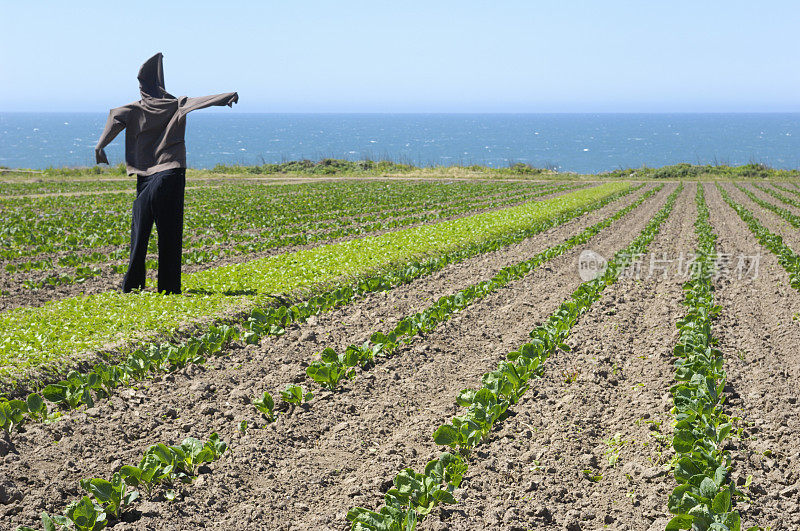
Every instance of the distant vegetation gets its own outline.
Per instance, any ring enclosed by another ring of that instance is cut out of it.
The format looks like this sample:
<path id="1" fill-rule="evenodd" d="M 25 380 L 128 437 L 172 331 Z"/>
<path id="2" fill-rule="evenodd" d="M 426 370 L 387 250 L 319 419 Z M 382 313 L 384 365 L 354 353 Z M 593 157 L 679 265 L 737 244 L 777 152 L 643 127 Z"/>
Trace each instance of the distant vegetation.
<path id="1" fill-rule="evenodd" d="M 522 163 L 515 163 L 505 168 L 496 169 L 478 165 L 464 166 L 431 167 L 423 168 L 412 165 L 385 160 L 379 161 L 366 160 L 356 161 L 326 158 L 316 162 L 309 160 L 305 160 L 249 166 L 219 164 L 210 170 L 213 173 L 236 174 L 244 173 L 251 174 L 261 174 L 294 173 L 320 175 L 345 174 L 357 174 L 414 173 L 423 170 L 443 171 L 453 168 L 482 173 L 494 173 L 524 175 L 537 175 L 549 171 Z"/>
<path id="2" fill-rule="evenodd" d="M 557 172 L 552 167 L 542 168 L 519 162 L 511 162 L 507 167 L 495 168 L 479 165 L 419 166 L 387 160 L 364 160 L 356 161 L 340 159 L 325 158 L 318 161 L 303 160 L 255 165 L 227 165 L 219 164 L 208 170 L 190 170 L 190 176 L 229 175 L 243 176 L 284 174 L 302 176 L 377 176 L 386 175 L 473 177 L 477 178 L 506 177 L 516 177 L 542 179 L 559 179 L 582 178 L 656 180 L 670 179 L 685 180 L 800 179 L 800 169 L 779 170 L 762 163 L 752 162 L 741 166 L 717 165 L 699 165 L 683 163 L 655 168 L 646 167 L 621 169 L 595 174 L 583 175 L 570 172 Z M 113 166 L 101 166 L 70 168 L 49 168 L 39 172 L 28 170 L 17 170 L 0 167 L 0 177 L 30 177 L 34 175 L 45 177 L 57 177 L 126 176 L 126 168 L 124 164 Z"/>
<path id="3" fill-rule="evenodd" d="M 751 163 L 739 166 L 717 165 L 694 165 L 685 163 L 657 168 L 650 168 L 644 167 L 634 172 L 633 176 L 657 179 L 683 179 L 714 178 L 738 180 L 739 179 L 763 179 L 786 178 L 800 178 L 800 170 L 780 170 L 774 169 L 763 163 Z"/>

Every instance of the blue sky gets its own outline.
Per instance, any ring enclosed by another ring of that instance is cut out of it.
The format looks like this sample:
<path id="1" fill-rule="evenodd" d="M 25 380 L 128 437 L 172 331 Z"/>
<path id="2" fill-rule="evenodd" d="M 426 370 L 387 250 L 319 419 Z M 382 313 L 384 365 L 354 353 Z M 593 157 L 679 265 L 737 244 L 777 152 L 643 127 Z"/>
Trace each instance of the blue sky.
<path id="1" fill-rule="evenodd" d="M 138 99 L 136 75 L 139 65 L 154 52 L 163 51 L 167 89 L 175 95 L 199 95 L 237 90 L 241 98 L 235 112 L 699 112 L 800 111 L 800 43 L 796 38 L 800 3 L 791 1 L 548 1 L 274 1 L 163 1 L 159 2 L 47 1 L 27 2 L 0 0 L 0 111 L 100 111 Z"/>

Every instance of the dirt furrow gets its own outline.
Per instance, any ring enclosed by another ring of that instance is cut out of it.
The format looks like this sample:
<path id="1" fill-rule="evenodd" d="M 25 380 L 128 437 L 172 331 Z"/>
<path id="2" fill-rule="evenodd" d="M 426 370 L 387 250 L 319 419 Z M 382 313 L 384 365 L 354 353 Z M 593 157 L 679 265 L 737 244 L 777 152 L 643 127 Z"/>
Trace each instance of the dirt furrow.
<path id="1" fill-rule="evenodd" d="M 266 517 L 271 519 L 267 527 L 283 528 L 281 522 L 292 522 L 290 529 L 334 529 L 346 527 L 343 516 L 351 504 L 372 506 L 380 502 L 387 483 L 404 466 L 420 467 L 438 453 L 430 438 L 433 430 L 455 412 L 454 398 L 459 389 L 477 385 L 481 374 L 491 369 L 506 352 L 523 341 L 530 329 L 553 310 L 580 282 L 575 271 L 576 251 L 551 262 L 549 271 L 541 270 L 467 309 L 426 338 L 353 383 L 351 391 L 337 403 L 320 404 L 321 426 L 315 426 L 308 436 L 313 442 L 291 450 L 287 436 L 278 431 L 275 446 L 282 451 L 269 453 L 272 470 L 265 477 L 256 477 L 252 488 L 257 491 L 273 490 L 271 500 L 265 500 Z M 603 253 L 623 247 L 649 220 L 652 209 L 642 209 L 593 243 Z M 275 504 L 291 503 L 277 511 Z M 225 514 L 231 523 L 236 515 Z"/>
<path id="2" fill-rule="evenodd" d="M 546 363 L 543 377 L 532 382 L 530 391 L 483 449 L 457 497 L 464 502 L 436 513 L 424 527 L 430 529 L 602 529 L 635 530 L 664 529 L 667 499 L 674 482 L 662 465 L 671 457 L 671 397 L 668 390 L 673 383 L 672 348 L 677 340 L 675 323 L 684 313 L 682 283 L 688 280 L 679 258 L 693 252 L 696 246 L 693 223 L 696 216 L 693 186 L 687 186 L 668 221 L 651 245 L 639 276 L 624 277 L 604 291 L 602 296 L 573 329 L 568 341 L 572 352 L 554 354 Z M 651 273 L 650 256 L 656 259 Z"/>
<path id="3" fill-rule="evenodd" d="M 431 451 L 430 429 L 454 412 L 453 399 L 458 388 L 473 384 L 476 378 L 526 335 L 533 325 L 556 307 L 579 282 L 573 266 L 579 250 L 553 261 L 548 268 L 453 319 L 430 337 L 357 379 L 342 394 L 320 393 L 308 407 L 257 430 L 258 414 L 248 402 L 266 388 L 275 394 L 289 382 L 306 382 L 303 371 L 313 352 L 327 345 L 341 347 L 428 305 L 430 300 L 486 277 L 504 265 L 522 260 L 608 215 L 634 199 L 629 198 L 500 252 L 475 258 L 385 294 L 375 294 L 347 308 L 324 315 L 282 337 L 231 352 L 228 357 L 201 368 L 194 367 L 129 390 L 86 413 L 77 413 L 50 426 L 33 426 L 18 438 L 16 454 L 8 454 L 0 470 L 26 498 L 11 505 L 6 513 L 20 521 L 31 522 L 40 508 L 61 509 L 66 501 L 77 495 L 76 480 L 89 474 L 105 477 L 121 465 L 135 461 L 149 444 L 159 441 L 175 443 L 188 434 L 206 438 L 214 429 L 231 443 L 232 453 L 214 466 L 212 475 L 202 475 L 186 497 L 173 504 L 148 501 L 138 507 L 149 516 L 132 527 L 191 528 L 218 521 L 219 527 L 280 528 L 287 522 L 308 522 L 296 528 L 341 527 L 343 511 L 361 495 L 365 503 L 380 495 L 378 487 L 407 462 Z M 622 246 L 640 230 L 666 198 L 667 190 L 663 192 L 597 237 L 594 248 L 611 252 Z M 236 426 L 247 419 L 251 427 L 242 435 Z M 498 341 L 497 333 L 512 322 L 512 330 Z M 186 519 L 172 518 L 185 512 Z"/>
<path id="4" fill-rule="evenodd" d="M 734 186 L 730 184 L 724 186 L 725 189 L 735 201 L 741 204 L 751 211 L 756 218 L 766 227 L 772 232 L 781 236 L 786 244 L 796 252 L 800 252 L 800 231 L 778 215 L 756 203 Z M 761 199 L 767 202 L 791 211 L 791 207 L 751 186 L 744 186 Z"/>
<path id="5" fill-rule="evenodd" d="M 743 184 L 762 198 L 770 201 L 774 204 L 789 211 L 795 215 L 800 216 L 800 208 L 794 206 L 786 203 L 770 195 L 759 190 L 750 184 Z M 800 197 L 798 196 L 781 188 L 788 188 L 789 189 L 793 188 L 789 183 L 776 183 L 782 187 L 779 188 L 773 184 L 761 183 L 760 186 L 770 189 L 785 197 L 796 201 L 800 201 Z"/>
<path id="6" fill-rule="evenodd" d="M 751 503 L 740 503 L 739 509 L 747 526 L 756 524 L 774 529 L 800 529 L 800 418 L 797 414 L 797 401 L 800 394 L 800 320 L 800 294 L 788 285 L 788 276 L 772 254 L 758 244 L 755 238 L 733 209 L 725 203 L 715 186 L 707 185 L 706 194 L 711 213 L 711 222 L 718 237 L 718 252 L 733 255 L 760 255 L 758 277 L 748 275 L 741 279 L 735 274 L 721 276 L 716 283 L 716 301 L 722 308 L 714 329 L 725 357 L 730 398 L 728 405 L 731 414 L 741 417 L 744 429 L 742 439 L 733 439 L 734 476 L 739 482 L 752 473 L 753 483 L 746 493 L 752 497 Z"/>

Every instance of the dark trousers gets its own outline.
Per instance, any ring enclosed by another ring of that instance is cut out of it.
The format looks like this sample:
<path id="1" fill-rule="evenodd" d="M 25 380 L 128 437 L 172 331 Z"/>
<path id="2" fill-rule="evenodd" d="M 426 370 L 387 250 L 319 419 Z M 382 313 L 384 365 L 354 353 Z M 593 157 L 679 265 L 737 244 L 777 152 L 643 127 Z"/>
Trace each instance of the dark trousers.
<path id="1" fill-rule="evenodd" d="M 148 244 L 153 224 L 155 221 L 158 235 L 158 252 L 159 256 L 158 275 L 158 292 L 181 293 L 181 267 L 185 180 L 185 169 L 180 168 L 159 172 L 149 176 L 139 176 L 137 182 L 137 197 L 133 204 L 133 218 L 131 232 L 131 247 L 129 267 L 123 282 L 123 292 L 144 288 L 146 275 L 145 264 Z"/>

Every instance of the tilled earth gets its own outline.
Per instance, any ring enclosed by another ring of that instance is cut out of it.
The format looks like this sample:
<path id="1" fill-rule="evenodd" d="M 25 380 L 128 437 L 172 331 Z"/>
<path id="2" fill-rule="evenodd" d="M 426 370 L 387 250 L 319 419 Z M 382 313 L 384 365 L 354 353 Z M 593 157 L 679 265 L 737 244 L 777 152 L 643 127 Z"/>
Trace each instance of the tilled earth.
<path id="1" fill-rule="evenodd" d="M 497 331 L 502 329 L 492 316 L 494 306 L 517 314 L 534 312 L 542 320 L 581 282 L 573 269 L 578 250 L 556 259 L 514 287 L 527 295 L 521 300 L 501 291 L 437 329 L 444 339 L 427 338 L 346 385 L 346 390 L 333 395 L 320 392 L 307 409 L 283 417 L 265 429 L 251 429 L 240 435 L 237 423 L 247 419 L 250 425 L 264 425 L 249 401 L 266 389 L 275 394 L 290 382 L 301 382 L 310 387 L 303 372 L 314 353 L 329 345 L 341 349 L 352 341 L 360 342 L 376 330 L 387 330 L 407 314 L 427 307 L 434 299 L 491 276 L 499 268 L 524 260 L 609 215 L 638 198 L 642 190 L 608 206 L 508 248 L 473 258 L 386 293 L 374 294 L 343 309 L 320 316 L 280 337 L 267 339 L 259 346 L 233 349 L 216 362 L 142 384 L 140 388 L 125 391 L 87 412 L 73 413 L 51 425 L 30 425 L 26 433 L 15 436 L 15 450 L 3 459 L 0 475 L 9 479 L 8 498 L 18 498 L 5 510 L 8 515 L 19 513 L 29 523 L 42 507 L 55 512 L 78 494 L 77 481 L 84 476 L 106 476 L 121 465 L 136 462 L 148 445 L 161 441 L 175 443 L 187 435 L 206 437 L 215 430 L 231 443 L 232 454 L 213 466 L 215 474 L 236 476 L 232 484 L 214 481 L 216 487 L 237 490 L 237 481 L 257 482 L 276 474 L 301 475 L 276 481 L 267 494 L 307 484 L 303 467 L 287 470 L 286 463 L 297 462 L 296 447 L 304 444 L 308 453 L 328 438 L 343 459 L 331 459 L 330 448 L 313 452 L 310 458 L 321 452 L 334 468 L 317 472 L 327 477 L 331 488 L 341 492 L 336 480 L 357 452 L 374 457 L 360 441 L 350 450 L 354 433 L 368 428 L 373 451 L 382 448 L 392 456 L 375 463 L 384 466 L 377 474 L 353 474 L 350 482 L 369 492 L 362 479 L 384 481 L 387 475 L 403 463 L 405 448 L 394 441 L 406 439 L 407 428 L 402 421 L 412 410 L 431 428 L 455 411 L 452 398 L 459 388 L 473 383 L 506 352 L 525 337 L 534 321 L 520 323 L 515 342 L 495 346 Z M 479 366 L 463 359 L 462 330 L 448 333 L 446 329 L 468 317 L 463 326 L 494 353 L 470 349 L 486 359 Z M 449 378 L 472 378 L 466 382 L 451 381 L 440 393 L 442 411 L 437 418 L 427 414 L 425 387 L 444 385 Z M 666 190 L 615 224 L 635 224 L 633 230 L 639 231 L 649 218 L 648 204 L 666 199 Z M 612 243 L 629 236 L 628 232 L 605 230 L 592 243 L 612 240 L 611 252 L 623 245 Z M 345 497 L 337 511 L 325 516 L 335 526 L 352 500 Z M 186 503 L 195 503 L 200 492 L 213 493 L 193 487 Z M 429 447 L 431 429 L 416 434 Z M 418 362 L 430 367 L 419 384 Z M 373 426 L 371 415 L 379 417 L 388 427 Z M 547 309 L 536 308 L 544 300 L 550 301 Z M 264 476 L 250 473 L 266 466 Z M 445 358 L 443 340 L 451 344 Z M 441 375 L 446 360 L 448 377 Z M 166 504 L 159 504 L 160 510 L 171 510 Z M 398 409 L 392 416 L 383 409 Z M 558 268 L 566 275 L 550 274 Z M 293 508 L 281 502 L 284 511 Z"/>
<path id="2" fill-rule="evenodd" d="M 671 435 L 670 414 L 672 399 L 668 391 L 673 377 L 671 346 L 678 340 L 675 323 L 683 313 L 681 284 L 685 281 L 674 258 L 695 248 L 693 187 L 685 188 L 673 213 L 649 247 L 667 269 L 650 270 L 649 266 L 609 287 L 573 329 L 568 342 L 572 352 L 555 354 L 546 362 L 543 376 L 531 383 L 531 389 L 481 452 L 485 456 L 472 466 L 457 508 L 439 510 L 439 522 L 424 522 L 428 529 L 598 529 L 605 527 L 622 530 L 664 529 L 665 502 L 672 488 L 672 479 L 662 465 L 672 456 L 671 445 L 662 437 Z"/>
<path id="3" fill-rule="evenodd" d="M 718 234 L 718 251 L 732 255 L 760 256 L 758 276 L 748 275 L 740 280 L 736 274 L 720 278 L 717 283 L 717 302 L 722 309 L 715 329 L 725 356 L 731 397 L 729 404 L 731 414 L 741 417 L 744 430 L 742 438 L 733 440 L 735 476 L 745 479 L 749 475 L 754 476 L 748 493 L 753 500 L 740 506 L 745 521 L 774 529 L 800 529 L 800 420 L 797 403 L 800 392 L 800 294 L 788 285 L 788 275 L 771 253 L 760 246 L 736 212 L 725 204 L 715 187 L 707 185 L 706 190 L 711 209 L 711 220 Z M 773 214 L 764 210 L 738 191 L 734 199 L 747 207 L 765 224 Z"/>
<path id="4" fill-rule="evenodd" d="M 31 424 L 0 450 L 0 519 L 10 530 L 19 524 L 36 525 L 41 510 L 61 514 L 66 503 L 81 495 L 78 479 L 109 476 L 123 464 L 134 464 L 152 443 L 178 444 L 186 435 L 204 439 L 216 431 L 230 444 L 230 452 L 204 469 L 192 484 L 179 487 L 176 500 L 168 503 L 161 492 L 139 501 L 113 529 L 347 529 L 346 512 L 351 506 L 379 507 L 392 478 L 405 466 L 419 470 L 440 452 L 430 434 L 460 410 L 453 401 L 460 389 L 479 386 L 481 374 L 491 370 L 578 287 L 577 258 L 587 248 L 607 257 L 628 245 L 661 206 L 676 185 L 670 185 L 584 245 L 570 251 L 476 303 L 333 392 L 323 391 L 305 377 L 305 368 L 319 349 L 363 342 L 374 331 L 389 329 L 406 315 L 567 238 L 635 200 L 643 191 L 506 249 L 476 257 L 386 293 L 372 295 L 251 346 L 234 345 L 209 363 L 142 383 L 84 411 L 70 413 L 50 425 Z M 426 529 L 663 529 L 667 519 L 666 500 L 675 484 L 665 465 L 671 457 L 672 348 L 677 340 L 676 321 L 684 314 L 681 271 L 677 271 L 678 255 L 694 251 L 695 185 L 688 185 L 650 248 L 666 269 L 650 276 L 646 265 L 639 278 L 622 278 L 579 320 L 570 337 L 571 352 L 555 354 L 545 365 L 545 373 L 475 453 L 455 506 L 436 509 L 421 526 Z M 743 437 L 729 442 L 734 454 L 734 479 L 753 474 L 749 503 L 738 504 L 746 523 L 781 529 L 800 529 L 798 498 L 797 349 L 800 294 L 788 287 L 786 272 L 757 243 L 733 210 L 723 203 L 714 186 L 707 186 L 706 195 L 721 252 L 762 252 L 761 275 L 749 283 L 720 278 L 716 298 L 723 309 L 714 332 L 720 339 L 729 375 L 730 413 L 743 417 Z M 267 425 L 249 402 L 267 389 L 276 397 L 288 383 L 300 383 L 317 394 L 311 402 Z"/>

